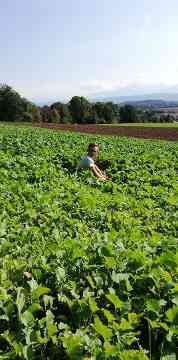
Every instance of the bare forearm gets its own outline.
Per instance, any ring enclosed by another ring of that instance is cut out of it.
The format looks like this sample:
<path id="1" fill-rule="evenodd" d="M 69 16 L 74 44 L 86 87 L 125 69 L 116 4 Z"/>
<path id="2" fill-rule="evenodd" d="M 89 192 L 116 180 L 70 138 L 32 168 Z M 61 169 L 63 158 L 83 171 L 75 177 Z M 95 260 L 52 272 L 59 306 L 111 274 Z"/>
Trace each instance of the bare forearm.
<path id="1" fill-rule="evenodd" d="M 95 165 L 95 168 L 98 173 L 102 176 L 104 176 L 104 173 L 98 168 L 99 167 Z"/>
<path id="2" fill-rule="evenodd" d="M 92 171 L 95 176 L 103 180 L 104 180 L 104 176 L 99 170 L 98 172 L 98 168 L 96 166 L 92 168 Z"/>

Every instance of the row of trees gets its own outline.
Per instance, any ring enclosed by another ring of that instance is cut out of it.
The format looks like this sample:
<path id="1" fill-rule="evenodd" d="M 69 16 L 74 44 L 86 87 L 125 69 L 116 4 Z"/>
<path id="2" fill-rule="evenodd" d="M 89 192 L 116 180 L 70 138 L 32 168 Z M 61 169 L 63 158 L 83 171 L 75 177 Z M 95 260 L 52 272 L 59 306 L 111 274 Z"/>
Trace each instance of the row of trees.
<path id="1" fill-rule="evenodd" d="M 0 85 L 0 121 L 20 121 L 58 123 L 76 123 L 87 124 L 110 123 L 123 123 L 146 122 L 156 122 L 158 119 L 153 111 L 145 111 L 142 109 L 137 109 L 131 105 L 120 106 L 111 102 L 100 102 L 90 103 L 85 97 L 75 96 L 66 104 L 60 102 L 56 102 L 49 106 L 39 107 L 21 96 L 13 89 L 7 85 Z M 161 121 L 166 122 L 171 122 L 172 118 L 166 117 Z"/>
<path id="2" fill-rule="evenodd" d="M 40 109 L 34 104 L 30 102 L 26 99 L 22 97 L 14 90 L 9 86 L 7 85 L 0 85 L 0 120 L 3 121 L 39 121 L 41 120 L 41 116 Z"/>
<path id="3" fill-rule="evenodd" d="M 118 105 L 111 102 L 97 102 L 93 104 L 89 102 L 86 98 L 77 96 L 72 97 L 68 104 L 65 104 L 61 102 L 54 102 L 51 106 L 47 106 L 39 107 L 22 97 L 13 89 L 7 85 L 0 85 L 0 121 L 30 121 L 39 122 L 64 123 L 80 123 L 84 124 L 89 123 L 106 123 L 119 122 L 120 118 L 120 110 Z"/>
<path id="4" fill-rule="evenodd" d="M 120 110 L 118 105 L 111 102 L 102 102 L 90 103 L 85 97 L 74 96 L 69 102 L 68 104 L 64 104 L 60 102 L 56 102 L 49 107 L 44 107 L 41 109 L 44 120 L 47 121 L 43 114 L 48 112 L 51 113 L 51 121 L 56 122 L 67 123 L 65 122 L 86 124 L 105 123 L 119 122 L 120 116 Z"/>

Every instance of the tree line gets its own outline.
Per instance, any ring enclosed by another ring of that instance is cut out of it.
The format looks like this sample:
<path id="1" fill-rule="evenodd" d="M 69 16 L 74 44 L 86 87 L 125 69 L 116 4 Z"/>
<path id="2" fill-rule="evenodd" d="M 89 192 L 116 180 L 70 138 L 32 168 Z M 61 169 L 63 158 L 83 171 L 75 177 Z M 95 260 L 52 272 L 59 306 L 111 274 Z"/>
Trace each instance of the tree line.
<path id="1" fill-rule="evenodd" d="M 155 111 L 145 111 L 128 104 L 121 106 L 110 101 L 108 102 L 103 102 L 99 101 L 92 103 L 88 101 L 85 97 L 79 96 L 73 96 L 70 101 L 66 104 L 59 101 L 47 106 L 47 105 L 40 107 L 29 101 L 21 96 L 11 87 L 3 83 L 0 87 L 0 121 L 34 122 L 57 123 L 65 124 L 70 123 L 91 124 L 124 123 L 147 122 L 158 122 L 158 119 L 155 115 Z M 160 121 L 165 122 L 172 122 L 171 118 L 166 116 Z"/>

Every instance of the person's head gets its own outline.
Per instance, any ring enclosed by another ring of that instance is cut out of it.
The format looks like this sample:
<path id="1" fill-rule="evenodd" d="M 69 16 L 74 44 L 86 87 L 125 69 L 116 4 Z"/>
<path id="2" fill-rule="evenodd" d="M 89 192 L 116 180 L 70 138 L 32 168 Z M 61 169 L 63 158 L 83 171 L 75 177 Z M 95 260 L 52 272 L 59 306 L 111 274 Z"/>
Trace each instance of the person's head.
<path id="1" fill-rule="evenodd" d="M 91 157 L 95 158 L 99 149 L 99 145 L 94 143 L 90 143 L 88 146 L 88 153 Z"/>

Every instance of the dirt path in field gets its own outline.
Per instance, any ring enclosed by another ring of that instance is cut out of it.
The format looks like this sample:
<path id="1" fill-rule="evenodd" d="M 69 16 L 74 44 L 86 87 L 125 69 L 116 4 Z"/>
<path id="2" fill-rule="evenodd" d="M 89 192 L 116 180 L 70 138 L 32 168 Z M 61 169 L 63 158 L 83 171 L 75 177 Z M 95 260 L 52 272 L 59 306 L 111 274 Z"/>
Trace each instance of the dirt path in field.
<path id="1" fill-rule="evenodd" d="M 43 123 L 41 124 L 34 124 L 35 127 L 40 127 L 44 128 L 64 130 L 85 133 L 87 133 L 103 135 L 107 135 L 124 136 L 140 138 L 155 139 L 178 141 L 178 128 L 147 128 L 136 126 L 138 127 L 116 126 L 103 126 L 91 125 L 69 124 L 59 124 Z"/>

